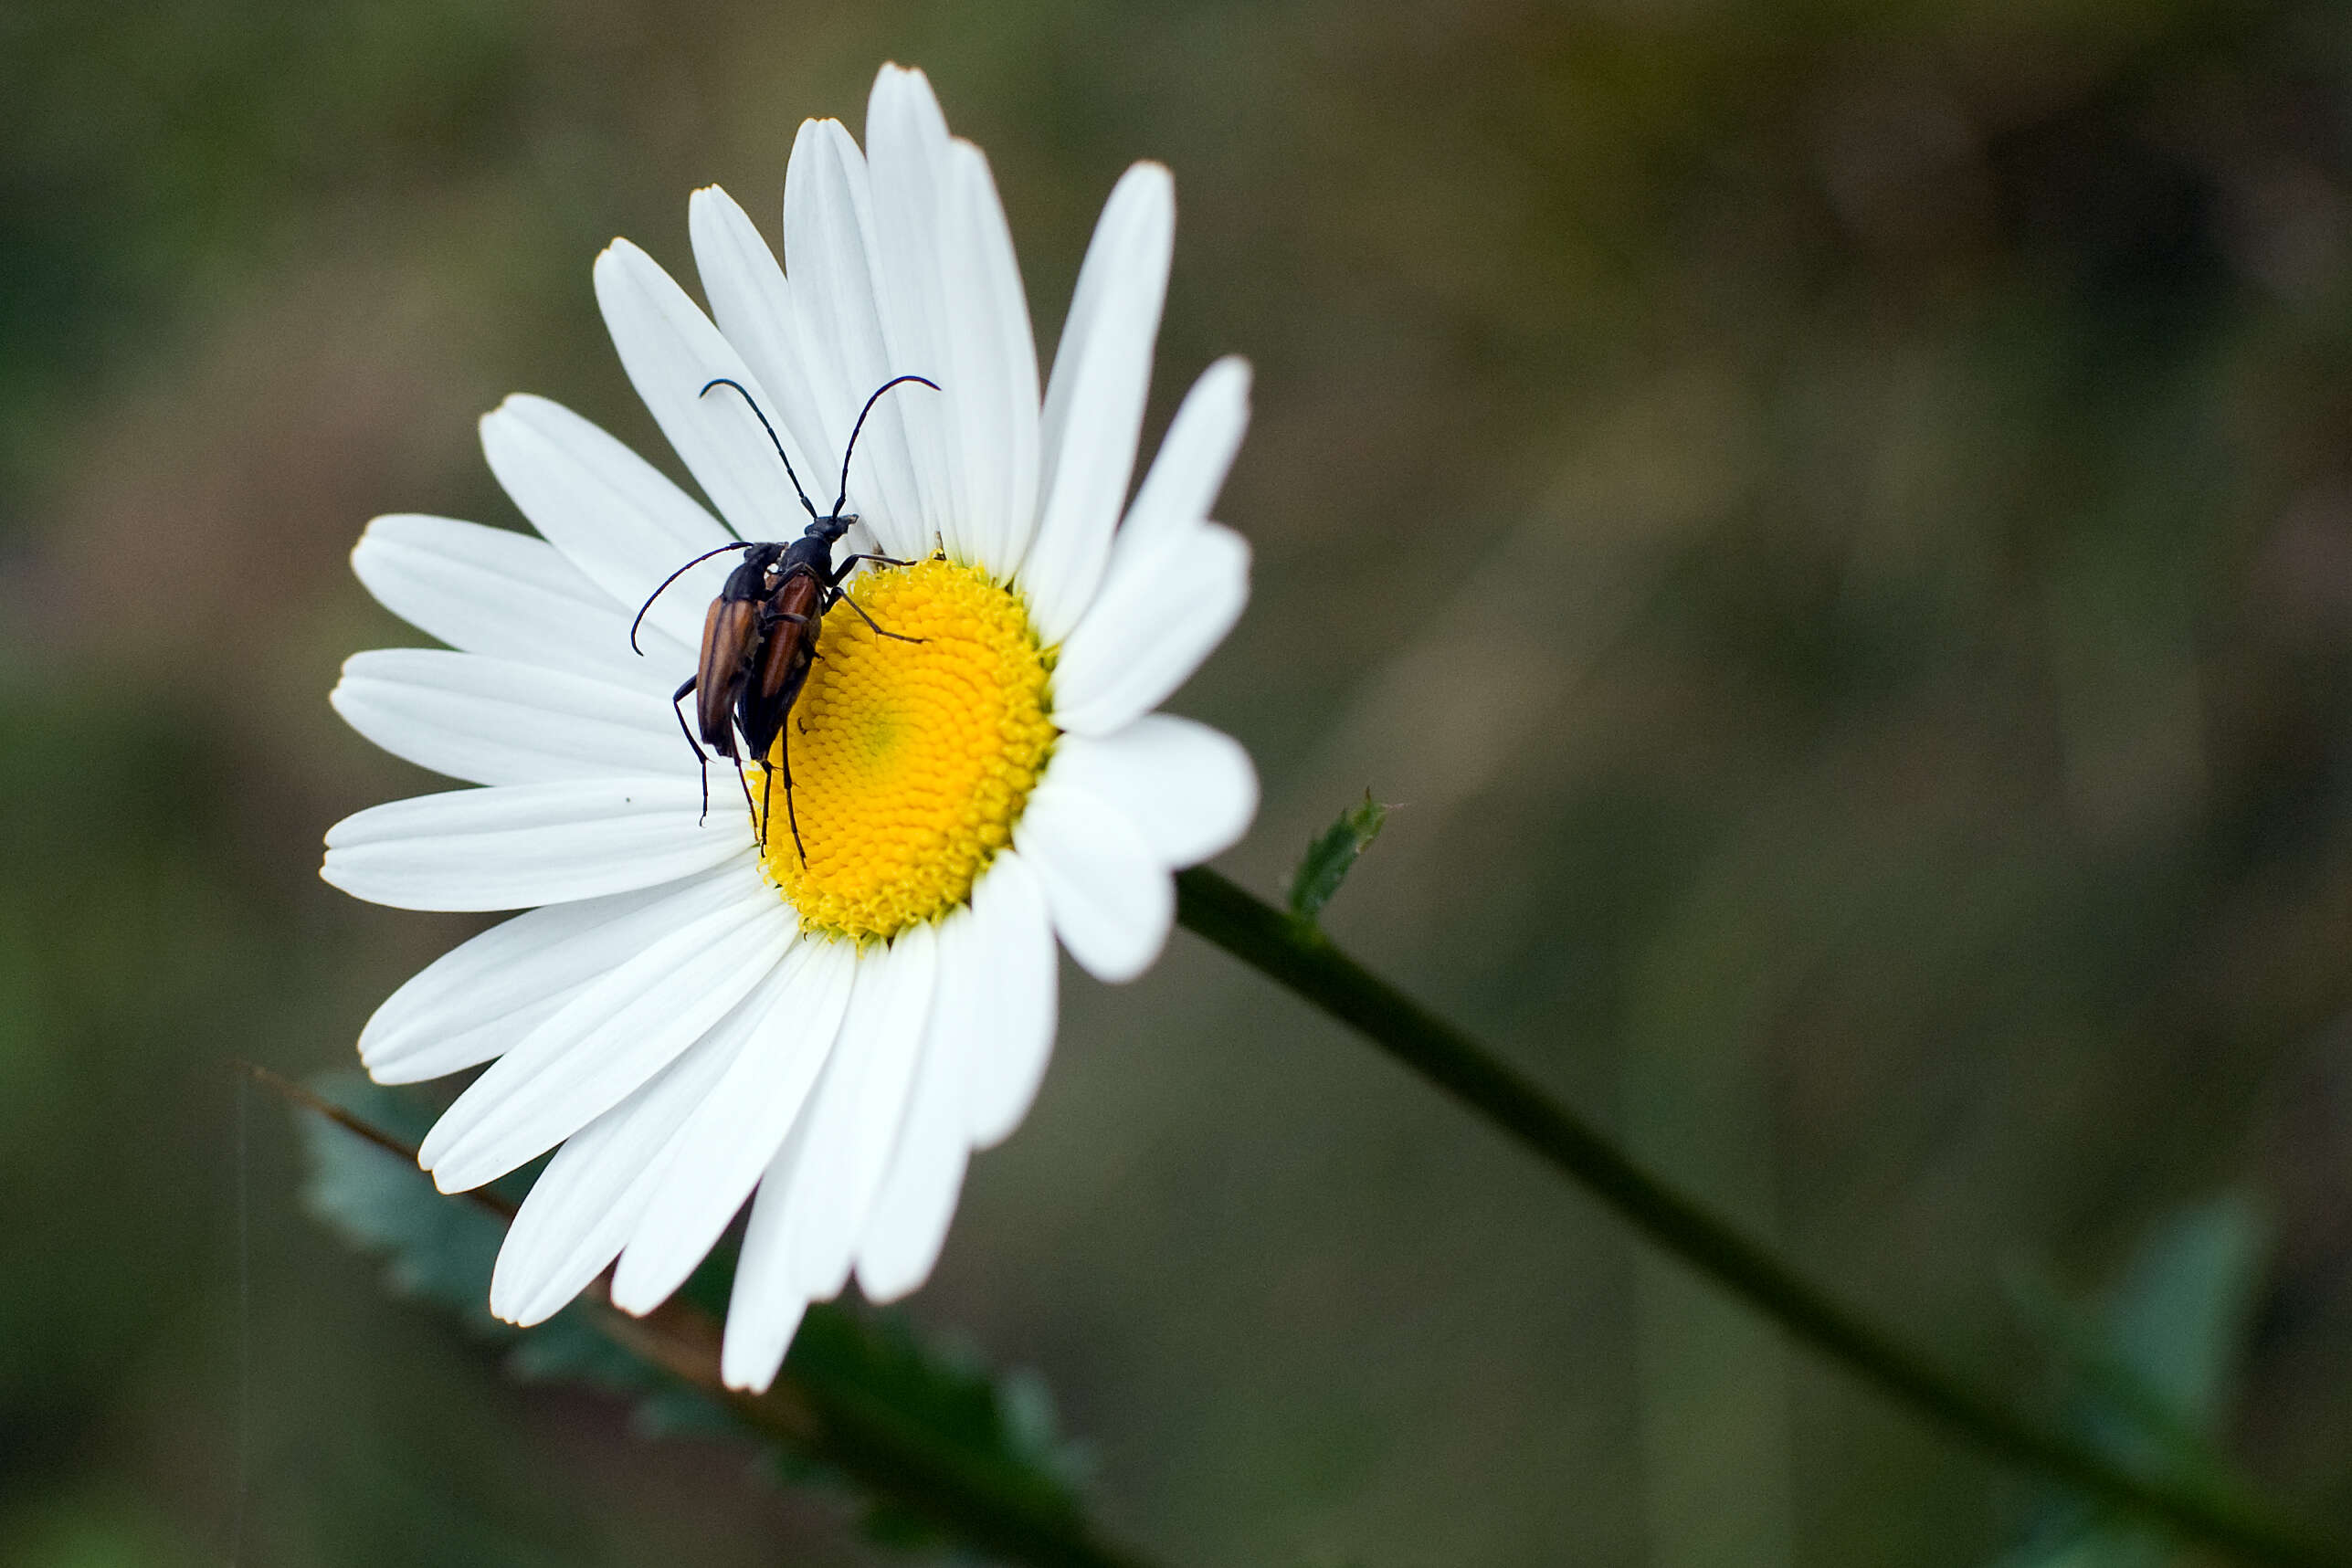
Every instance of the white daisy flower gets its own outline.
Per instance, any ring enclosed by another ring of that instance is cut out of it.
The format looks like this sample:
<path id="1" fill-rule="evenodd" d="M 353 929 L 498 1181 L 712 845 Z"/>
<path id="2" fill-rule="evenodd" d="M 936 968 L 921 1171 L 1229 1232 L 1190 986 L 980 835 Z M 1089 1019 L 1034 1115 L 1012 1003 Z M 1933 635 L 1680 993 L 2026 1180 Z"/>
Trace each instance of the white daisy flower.
<path id="1" fill-rule="evenodd" d="M 1042 403 L 1026 303 L 1000 201 L 981 152 L 951 135 L 922 73 L 885 67 L 871 91 L 864 153 L 835 121 L 804 123 L 786 174 L 782 268 L 744 213 L 716 187 L 695 193 L 690 227 L 710 317 L 639 248 L 617 240 L 594 268 L 598 300 L 628 376 L 724 523 L 611 437 L 553 402 L 516 395 L 481 423 L 490 468 L 541 538 L 429 516 L 377 518 L 353 552 L 356 574 L 385 605 L 450 647 L 360 653 L 332 696 L 345 720 L 386 751 L 478 787 L 391 803 L 346 818 L 327 835 L 324 879 L 357 897 L 406 909 L 527 911 L 463 944 L 402 985 L 365 1026 L 359 1054 L 378 1081 L 414 1082 L 490 1063 L 446 1111 L 420 1152 L 443 1191 L 471 1189 L 556 1149 L 504 1241 L 491 1309 L 521 1324 L 546 1319 L 612 1266 L 612 1300 L 642 1313 L 669 1297 L 751 1199 L 723 1344 L 726 1382 L 760 1390 L 773 1380 L 807 1303 L 838 1294 L 853 1272 L 869 1299 L 893 1300 L 923 1281 L 938 1255 L 970 1152 L 1007 1137 L 1033 1100 L 1056 1026 L 1056 940 L 1100 980 L 1126 981 L 1155 960 L 1174 919 L 1172 873 L 1237 841 L 1258 799 L 1247 753 L 1218 731 L 1155 711 L 1233 626 L 1247 597 L 1248 546 L 1207 516 L 1247 425 L 1248 367 L 1221 360 L 1192 388 L 1124 516 L 1173 241 L 1173 186 L 1165 168 L 1140 163 L 1117 184 L 1092 239 Z M 636 655 L 630 616 L 680 563 L 730 540 L 790 541 L 808 523 L 754 405 L 812 491 L 828 496 L 858 412 L 876 387 L 907 374 L 936 381 L 882 398 L 856 444 L 847 490 L 862 527 L 841 544 L 914 562 L 851 577 L 856 607 L 908 641 L 879 638 L 846 603 L 823 618 L 818 658 L 784 728 L 798 832 L 762 835 L 722 761 L 704 817 L 699 766 L 670 694 L 694 671 L 703 615 L 733 556 L 699 565 L 651 605 Z M 723 376 L 748 395 L 698 395 Z"/>

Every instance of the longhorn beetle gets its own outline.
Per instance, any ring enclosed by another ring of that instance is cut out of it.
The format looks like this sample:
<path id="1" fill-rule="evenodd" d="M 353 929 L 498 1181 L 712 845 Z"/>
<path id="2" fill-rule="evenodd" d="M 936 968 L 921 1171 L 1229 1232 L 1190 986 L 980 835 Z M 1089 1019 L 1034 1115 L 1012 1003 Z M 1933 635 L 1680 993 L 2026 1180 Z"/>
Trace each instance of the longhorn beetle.
<path id="1" fill-rule="evenodd" d="M 693 565 L 733 550 L 744 552 L 707 612 L 695 672 L 672 695 L 673 709 L 703 771 L 702 813 L 709 813 L 707 764 L 712 753 L 735 763 L 748 808 L 752 804 L 734 736 L 739 730 L 750 755 L 764 765 L 763 800 L 757 809 L 761 847 L 765 848 L 774 773 L 765 763 L 804 684 L 817 650 L 821 616 L 837 603 L 848 603 L 879 636 L 904 641 L 922 641 L 881 629 L 845 592 L 841 584 L 861 560 L 902 566 L 910 563 L 874 553 L 854 553 L 834 565 L 830 550 L 859 518 L 843 512 L 850 458 L 866 417 L 887 392 L 908 382 L 940 390 L 925 377 L 907 374 L 886 382 L 866 400 L 844 451 L 839 488 L 829 513 L 821 516 L 807 497 L 772 425 L 744 386 L 730 377 L 712 378 L 697 396 L 724 385 L 741 395 L 766 432 L 811 522 L 801 538 L 787 542 L 736 541 L 699 554 L 665 578 L 637 613 L 630 630 L 631 648 L 641 654 L 637 631 L 654 601 Z M 807 863 L 793 804 L 787 742 L 781 765 L 796 848 Z M 699 742 L 677 704 L 695 693 Z"/>

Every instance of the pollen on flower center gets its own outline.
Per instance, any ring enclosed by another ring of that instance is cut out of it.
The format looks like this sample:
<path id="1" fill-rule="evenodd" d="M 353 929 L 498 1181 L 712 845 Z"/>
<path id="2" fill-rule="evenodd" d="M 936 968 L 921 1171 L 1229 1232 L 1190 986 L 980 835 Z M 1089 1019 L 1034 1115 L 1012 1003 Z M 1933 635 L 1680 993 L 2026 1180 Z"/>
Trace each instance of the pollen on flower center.
<path id="1" fill-rule="evenodd" d="M 881 941 L 958 908 L 993 857 L 1007 845 L 1058 734 L 1047 715 L 1048 664 L 1019 599 L 967 566 L 934 557 L 909 567 L 871 572 L 850 585 L 858 605 L 891 637 L 880 637 L 849 604 L 837 605 L 824 618 L 817 658 L 769 762 L 788 766 L 792 810 L 787 814 L 784 772 L 774 778 L 764 863 L 770 877 L 809 930 Z M 765 780 L 749 780 L 754 801 L 765 798 Z"/>

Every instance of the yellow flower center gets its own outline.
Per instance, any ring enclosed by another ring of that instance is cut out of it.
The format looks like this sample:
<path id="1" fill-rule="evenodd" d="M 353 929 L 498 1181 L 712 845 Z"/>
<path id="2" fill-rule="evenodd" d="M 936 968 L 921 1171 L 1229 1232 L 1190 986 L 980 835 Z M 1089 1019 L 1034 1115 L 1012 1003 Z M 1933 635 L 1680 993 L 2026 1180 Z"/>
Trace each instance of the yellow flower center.
<path id="1" fill-rule="evenodd" d="M 937 921 L 963 903 L 995 854 L 1006 846 L 1058 735 L 1048 716 L 1048 661 L 1018 599 L 969 567 L 936 556 L 910 567 L 870 573 L 851 584 L 858 604 L 890 637 L 880 637 L 849 604 L 838 604 L 823 619 L 818 657 L 776 743 L 793 783 L 788 814 L 783 773 L 775 775 L 765 854 L 765 870 L 808 930 L 865 941 L 887 940 L 923 921 Z M 763 779 L 750 779 L 754 801 L 764 799 Z"/>

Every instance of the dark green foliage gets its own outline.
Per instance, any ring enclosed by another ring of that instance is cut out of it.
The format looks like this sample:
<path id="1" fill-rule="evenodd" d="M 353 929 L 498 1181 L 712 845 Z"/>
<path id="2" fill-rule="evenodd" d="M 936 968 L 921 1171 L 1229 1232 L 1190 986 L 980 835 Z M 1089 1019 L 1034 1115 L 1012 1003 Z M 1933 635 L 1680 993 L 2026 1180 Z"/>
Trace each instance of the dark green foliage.
<path id="1" fill-rule="evenodd" d="M 1374 800 L 1368 789 L 1362 802 L 1346 809 L 1328 828 L 1312 841 L 1293 874 L 1289 893 L 1289 909 L 1293 918 L 1312 924 L 1338 889 L 1357 859 L 1376 841 L 1385 822 L 1387 808 Z"/>
<path id="2" fill-rule="evenodd" d="M 860 1315 L 835 1305 L 813 1306 L 794 1341 L 786 1369 L 822 1411 L 849 1409 L 883 1423 L 923 1431 L 987 1475 L 994 1491 L 1021 1497 L 1040 1512 L 1077 1519 L 1079 1510 L 1071 1487 L 1082 1468 L 1081 1457 L 1056 1435 L 1049 1395 L 1034 1373 L 997 1377 L 969 1352 L 929 1343 L 899 1314 Z M 937 1541 L 938 1536 L 923 1519 L 885 1500 L 875 1500 L 869 1510 L 866 1528 L 879 1541 L 901 1546 Z"/>
<path id="3" fill-rule="evenodd" d="M 296 1119 L 311 1159 L 303 1200 L 311 1213 L 355 1247 L 385 1259 L 387 1282 L 396 1292 L 454 1312 L 469 1331 L 507 1348 L 506 1367 L 524 1380 L 582 1384 L 638 1399 L 634 1424 L 648 1432 L 744 1432 L 715 1401 L 649 1366 L 590 1326 L 575 1305 L 530 1330 L 518 1330 L 491 1317 L 487 1307 L 490 1277 L 506 1226 L 489 1207 L 469 1197 L 440 1194 L 424 1172 L 318 1115 L 297 1110 Z M 316 1086 L 322 1093 L 367 1123 L 404 1142 L 416 1142 L 431 1121 L 416 1100 L 353 1075 L 335 1075 Z"/>
<path id="4" fill-rule="evenodd" d="M 474 1202 L 441 1199 L 422 1173 L 319 1116 L 297 1111 L 297 1122 L 309 1151 L 311 1173 L 304 1194 L 306 1206 L 353 1246 L 385 1259 L 387 1281 L 396 1291 L 457 1311 L 471 1328 L 487 1332 L 502 1331 L 487 1309 L 487 1285 L 504 1230 L 496 1218 Z M 352 1112 L 399 1137 L 407 1137 L 406 1099 L 347 1074 L 322 1083 L 321 1090 Z M 419 1201 L 419 1189 L 435 1201 Z"/>
<path id="5" fill-rule="evenodd" d="M 933 1344 L 902 1314 L 855 1310 L 835 1302 L 813 1305 L 795 1339 L 785 1375 L 817 1411 L 826 1434 L 812 1445 L 792 1445 L 724 1400 L 649 1364 L 605 1333 L 579 1303 L 526 1331 L 495 1321 L 485 1305 L 504 1222 L 482 1202 L 440 1194 L 422 1171 L 319 1115 L 296 1112 L 311 1165 L 304 1196 L 310 1211 L 355 1247 L 385 1259 L 388 1281 L 397 1292 L 456 1313 L 471 1331 L 504 1347 L 507 1370 L 523 1380 L 583 1384 L 633 1400 L 632 1427 L 642 1436 L 733 1439 L 768 1447 L 773 1473 L 785 1481 L 827 1480 L 861 1496 L 869 1534 L 900 1548 L 942 1543 L 943 1536 L 923 1518 L 856 1480 L 870 1435 L 918 1452 L 1041 1516 L 1080 1519 L 1073 1486 L 1082 1467 L 1077 1452 L 1056 1433 L 1049 1394 L 1034 1373 L 996 1374 L 965 1347 Z M 413 1142 L 430 1121 L 415 1100 L 353 1075 L 339 1075 L 319 1086 L 325 1096 L 394 1139 Z M 713 1258 L 688 1289 L 692 1300 L 722 1301 L 731 1259 Z"/>

